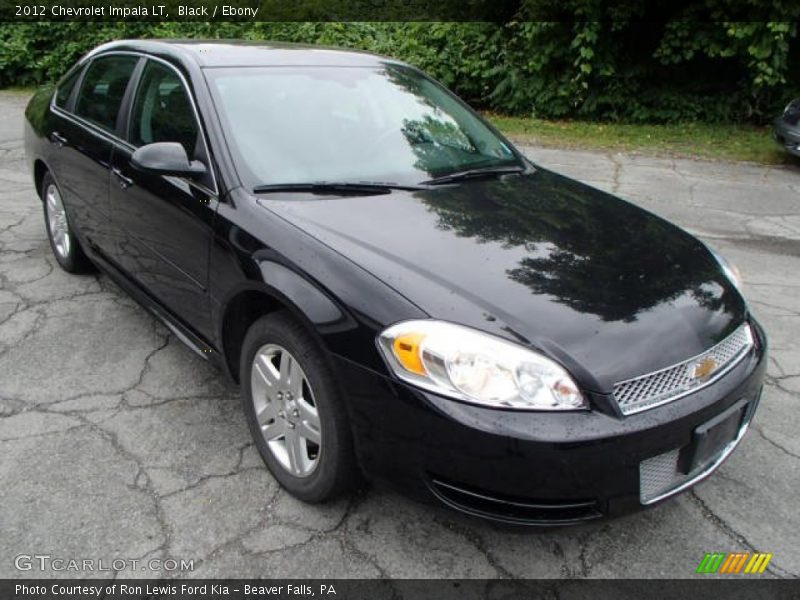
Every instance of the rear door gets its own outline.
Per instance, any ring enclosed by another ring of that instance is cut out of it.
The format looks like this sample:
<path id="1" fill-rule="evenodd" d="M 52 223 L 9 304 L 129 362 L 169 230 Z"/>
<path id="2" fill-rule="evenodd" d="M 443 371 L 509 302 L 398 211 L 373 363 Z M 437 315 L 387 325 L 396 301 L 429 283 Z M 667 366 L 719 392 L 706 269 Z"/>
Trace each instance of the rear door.
<path id="1" fill-rule="evenodd" d="M 208 262 L 214 216 L 217 208 L 216 185 L 206 143 L 190 91 L 184 78 L 171 64 L 147 58 L 130 105 L 127 132 L 127 143 L 115 145 L 111 161 L 112 174 L 110 192 L 112 220 L 119 231 L 119 241 L 114 250 L 114 260 L 133 278 L 186 325 L 203 337 L 211 339 L 213 332 L 210 322 L 207 289 Z M 143 172 L 131 166 L 131 157 L 136 148 L 155 142 L 180 142 L 191 159 L 203 162 L 208 170 L 206 178 L 198 181 Z"/>
<path id="2" fill-rule="evenodd" d="M 120 133 L 120 110 L 139 59 L 138 55 L 102 55 L 92 61 L 77 82 L 79 88 L 74 92 L 55 97 L 53 125 L 49 138 L 52 145 L 51 167 L 62 192 L 71 219 L 91 244 L 105 251 L 113 244 L 109 236 L 110 218 L 108 190 L 110 162 L 114 140 Z"/>

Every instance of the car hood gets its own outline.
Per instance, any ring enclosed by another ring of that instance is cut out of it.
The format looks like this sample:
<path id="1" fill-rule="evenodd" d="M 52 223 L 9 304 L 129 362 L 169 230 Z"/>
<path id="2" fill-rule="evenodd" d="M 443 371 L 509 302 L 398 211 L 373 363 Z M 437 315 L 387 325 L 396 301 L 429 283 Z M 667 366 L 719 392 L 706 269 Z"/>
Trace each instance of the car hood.
<path id="1" fill-rule="evenodd" d="M 469 325 L 536 348 L 563 363 L 586 389 L 608 393 L 614 383 L 680 362 L 704 351 L 730 333 L 745 317 L 746 305 L 705 246 L 690 234 L 658 217 L 616 197 L 540 168 L 528 174 L 440 187 L 428 190 L 343 198 L 302 195 L 260 197 L 257 202 L 317 238 L 385 282 L 432 317 Z"/>

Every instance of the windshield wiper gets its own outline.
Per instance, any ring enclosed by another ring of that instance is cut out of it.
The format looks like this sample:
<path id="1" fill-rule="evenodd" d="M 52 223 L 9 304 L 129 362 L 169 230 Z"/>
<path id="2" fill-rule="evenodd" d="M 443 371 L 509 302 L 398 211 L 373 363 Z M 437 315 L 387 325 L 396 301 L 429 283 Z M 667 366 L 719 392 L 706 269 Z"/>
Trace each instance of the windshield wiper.
<path id="1" fill-rule="evenodd" d="M 387 194 L 395 190 L 414 191 L 426 188 L 421 185 L 402 185 L 394 183 L 376 182 L 323 182 L 293 183 L 283 183 L 259 185 L 252 189 L 257 194 L 284 192 L 306 192 L 314 194 L 337 194 L 364 195 Z"/>
<path id="2" fill-rule="evenodd" d="M 426 185 L 438 185 L 452 183 L 471 179 L 475 179 L 496 177 L 502 175 L 520 173 L 524 172 L 526 168 L 522 166 L 501 166 L 496 167 L 490 167 L 470 169 L 445 175 L 423 182 Z"/>

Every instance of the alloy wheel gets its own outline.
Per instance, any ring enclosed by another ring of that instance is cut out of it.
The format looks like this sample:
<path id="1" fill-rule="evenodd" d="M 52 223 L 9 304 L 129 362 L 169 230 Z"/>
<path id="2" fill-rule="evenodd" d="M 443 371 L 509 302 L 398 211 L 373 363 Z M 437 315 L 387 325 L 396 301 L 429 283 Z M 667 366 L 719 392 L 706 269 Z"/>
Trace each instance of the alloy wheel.
<path id="1" fill-rule="evenodd" d="M 66 213 L 59 191 L 55 185 L 52 184 L 47 187 L 45 198 L 49 230 L 53 245 L 60 257 L 65 259 L 69 256 L 71 247 L 69 227 L 67 220 Z"/>
<path id="2" fill-rule="evenodd" d="M 258 349 L 254 357 L 251 370 L 251 389 L 256 418 L 263 437 L 270 451 L 281 466 L 294 477 L 303 478 L 310 476 L 318 466 L 322 447 L 322 439 L 319 416 L 312 389 L 300 364 L 295 357 L 282 346 L 275 344 L 267 344 Z"/>

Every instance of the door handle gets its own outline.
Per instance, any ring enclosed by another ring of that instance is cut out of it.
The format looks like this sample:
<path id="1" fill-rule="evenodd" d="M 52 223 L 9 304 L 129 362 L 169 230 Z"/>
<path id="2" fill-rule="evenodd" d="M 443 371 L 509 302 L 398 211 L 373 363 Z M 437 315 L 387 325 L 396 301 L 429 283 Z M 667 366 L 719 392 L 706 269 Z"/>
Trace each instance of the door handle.
<path id="1" fill-rule="evenodd" d="M 116 167 L 111 169 L 116 178 L 121 189 L 126 189 L 130 187 L 134 184 L 134 180 L 124 175 L 120 169 Z"/>
<path id="2" fill-rule="evenodd" d="M 57 132 L 52 132 L 50 137 L 53 142 L 59 147 L 63 147 L 67 143 L 67 139 L 63 136 Z"/>

